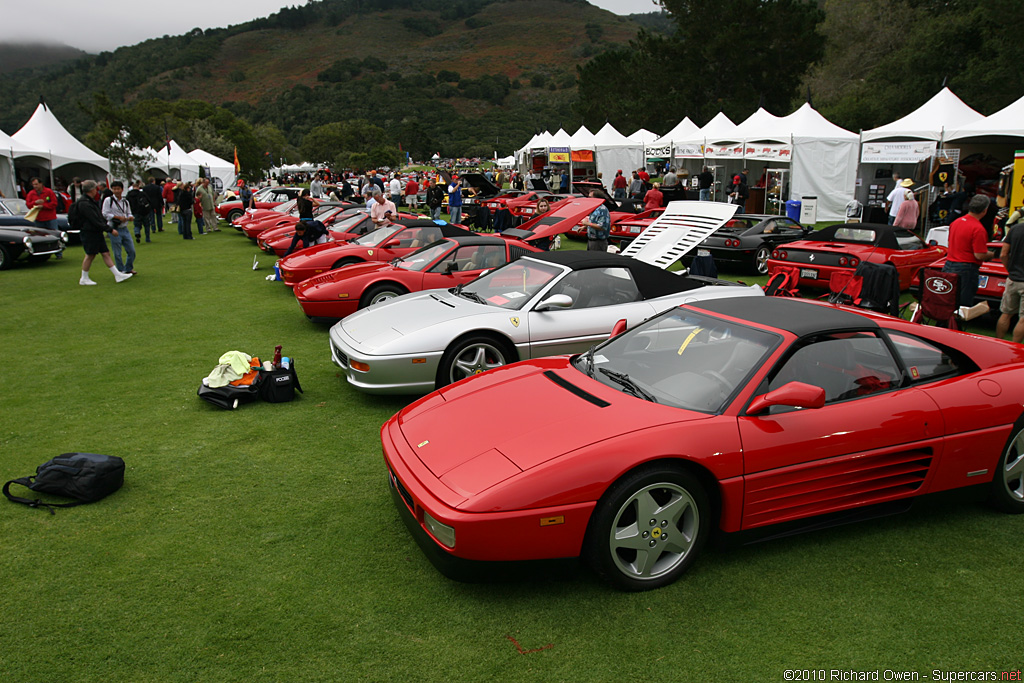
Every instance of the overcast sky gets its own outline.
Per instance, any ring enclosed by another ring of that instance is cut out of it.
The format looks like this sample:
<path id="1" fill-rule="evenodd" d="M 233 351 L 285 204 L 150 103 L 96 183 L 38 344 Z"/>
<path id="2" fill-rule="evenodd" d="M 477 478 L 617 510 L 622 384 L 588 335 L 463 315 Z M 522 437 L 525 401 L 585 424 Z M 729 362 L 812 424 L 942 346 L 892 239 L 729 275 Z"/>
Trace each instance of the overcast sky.
<path id="1" fill-rule="evenodd" d="M 284 3 L 280 0 L 248 0 L 244 2 L 223 2 L 219 0 L 176 0 L 170 3 L 139 3 L 129 0 L 42 0 L 38 3 L 0 0 L 1 15 L 19 20 L 0 22 L 0 42 L 35 42 L 30 28 L 38 23 L 34 19 L 44 17 L 39 24 L 43 28 L 37 38 L 49 42 L 59 42 L 94 53 L 140 42 L 165 35 L 179 35 L 197 27 L 205 29 L 237 24 L 274 13 L 282 7 L 306 4 L 300 0 Z M 660 9 L 652 0 L 588 0 L 593 4 L 618 14 L 644 13 Z M 152 9 L 159 6 L 164 7 L 158 14 Z"/>

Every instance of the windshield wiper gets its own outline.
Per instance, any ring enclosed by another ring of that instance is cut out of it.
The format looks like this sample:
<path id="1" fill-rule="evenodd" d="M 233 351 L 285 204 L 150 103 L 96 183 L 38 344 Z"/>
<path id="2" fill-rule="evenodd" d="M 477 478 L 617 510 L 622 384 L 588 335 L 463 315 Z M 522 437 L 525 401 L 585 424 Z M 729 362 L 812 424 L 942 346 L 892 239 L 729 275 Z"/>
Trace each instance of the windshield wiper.
<path id="1" fill-rule="evenodd" d="M 635 396 L 644 400 L 657 403 L 655 397 L 635 383 L 627 374 L 614 371 L 604 368 L 599 368 L 600 372 L 622 386 Z"/>
<path id="2" fill-rule="evenodd" d="M 486 301 L 481 296 L 474 292 L 467 292 L 463 291 L 463 288 L 466 283 L 461 283 L 449 290 L 453 295 L 459 296 L 487 305 Z"/>
<path id="3" fill-rule="evenodd" d="M 584 367 L 584 371 L 588 376 L 593 377 L 594 361 L 594 356 L 595 346 L 592 346 L 587 352 L 583 354 L 582 358 L 585 364 Z"/>

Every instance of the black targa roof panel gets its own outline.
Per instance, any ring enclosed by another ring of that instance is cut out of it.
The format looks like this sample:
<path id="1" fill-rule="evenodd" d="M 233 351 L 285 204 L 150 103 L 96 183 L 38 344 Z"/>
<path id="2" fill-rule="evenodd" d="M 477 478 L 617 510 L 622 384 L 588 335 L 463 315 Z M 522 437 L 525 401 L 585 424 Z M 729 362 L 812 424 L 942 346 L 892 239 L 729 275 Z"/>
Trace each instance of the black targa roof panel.
<path id="1" fill-rule="evenodd" d="M 629 270 L 638 289 L 645 299 L 654 298 L 699 288 L 705 284 L 681 275 L 676 274 L 626 256 L 606 252 L 580 251 L 566 251 L 544 252 L 529 255 L 528 258 L 559 264 L 575 270 L 583 270 L 593 268 L 624 268 Z"/>
<path id="2" fill-rule="evenodd" d="M 801 337 L 819 333 L 873 329 L 879 329 L 874 320 L 837 308 L 785 297 L 737 297 L 704 300 L 688 304 L 690 306 L 748 321 L 757 325 L 787 331 Z"/>

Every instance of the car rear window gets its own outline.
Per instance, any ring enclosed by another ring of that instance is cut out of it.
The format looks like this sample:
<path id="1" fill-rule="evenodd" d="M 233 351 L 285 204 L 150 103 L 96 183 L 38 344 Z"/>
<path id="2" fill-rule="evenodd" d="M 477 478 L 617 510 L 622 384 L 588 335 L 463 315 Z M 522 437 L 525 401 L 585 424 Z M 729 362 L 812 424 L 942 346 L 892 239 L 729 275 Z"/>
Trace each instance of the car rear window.
<path id="1" fill-rule="evenodd" d="M 834 236 L 835 240 L 840 241 L 861 243 L 874 244 L 876 237 L 876 232 L 870 229 L 843 227 L 837 229 Z"/>

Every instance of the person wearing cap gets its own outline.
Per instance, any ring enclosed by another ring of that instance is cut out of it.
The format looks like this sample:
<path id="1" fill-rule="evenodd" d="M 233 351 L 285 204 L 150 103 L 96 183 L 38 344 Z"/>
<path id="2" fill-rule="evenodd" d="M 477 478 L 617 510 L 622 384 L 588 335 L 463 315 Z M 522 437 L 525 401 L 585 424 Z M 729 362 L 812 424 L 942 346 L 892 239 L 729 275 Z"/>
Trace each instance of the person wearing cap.
<path id="1" fill-rule="evenodd" d="M 742 175 L 736 174 L 733 178 L 731 183 L 726 189 L 730 203 L 738 206 L 736 213 L 740 214 L 744 212 L 745 203 L 749 194 L 747 186 L 743 181 Z"/>
<path id="2" fill-rule="evenodd" d="M 952 222 L 948 234 L 948 251 L 942 271 L 959 274 L 958 306 L 973 306 L 978 286 L 980 263 L 994 259 L 996 255 L 987 248 L 987 234 L 981 220 L 989 208 L 989 198 L 983 195 L 974 195 L 967 204 L 968 213 Z"/>
<path id="3" fill-rule="evenodd" d="M 887 197 L 888 221 L 888 225 L 894 225 L 900 207 L 905 200 L 906 190 L 913 186 L 913 179 L 907 178 L 899 182 L 894 189 Z"/>

